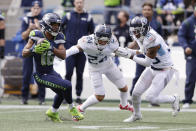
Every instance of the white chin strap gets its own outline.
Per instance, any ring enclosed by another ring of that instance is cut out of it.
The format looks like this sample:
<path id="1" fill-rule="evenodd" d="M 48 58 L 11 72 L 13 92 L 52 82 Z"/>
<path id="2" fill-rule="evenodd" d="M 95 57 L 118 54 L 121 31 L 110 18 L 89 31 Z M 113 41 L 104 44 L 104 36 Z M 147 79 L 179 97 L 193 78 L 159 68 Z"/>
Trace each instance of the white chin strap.
<path id="1" fill-rule="evenodd" d="M 55 32 L 51 32 L 52 37 L 53 36 L 57 36 L 59 34 Z"/>
<path id="2" fill-rule="evenodd" d="M 103 50 L 107 45 L 108 44 L 104 45 L 101 45 L 97 43 L 98 44 L 96 44 L 98 49 L 101 50 Z"/>

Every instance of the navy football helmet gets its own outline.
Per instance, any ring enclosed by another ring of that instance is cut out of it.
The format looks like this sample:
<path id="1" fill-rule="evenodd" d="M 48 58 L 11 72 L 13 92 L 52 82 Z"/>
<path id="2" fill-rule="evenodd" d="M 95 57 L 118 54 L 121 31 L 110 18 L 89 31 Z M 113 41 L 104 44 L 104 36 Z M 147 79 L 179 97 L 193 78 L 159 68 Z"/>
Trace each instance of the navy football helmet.
<path id="1" fill-rule="evenodd" d="M 130 22 L 130 35 L 135 35 L 136 37 L 140 37 L 145 36 L 150 29 L 149 23 L 147 19 L 148 18 L 146 18 L 142 16 L 138 17 L 140 16 L 137 16 L 133 18 Z"/>
<path id="2" fill-rule="evenodd" d="M 61 19 L 59 15 L 55 13 L 48 13 L 44 15 L 42 19 L 40 24 L 42 28 L 43 31 L 47 31 L 48 32 L 53 36 L 57 36 L 57 35 L 59 32 L 60 31 Z M 53 26 L 55 24 L 59 24 L 58 28 L 57 28 Z"/>
<path id="3" fill-rule="evenodd" d="M 112 35 L 111 28 L 109 26 L 103 25 L 97 25 L 94 32 L 95 39 L 95 43 L 97 46 L 99 50 L 103 50 L 107 45 L 110 41 Z M 103 42 L 105 43 L 102 43 Z"/>

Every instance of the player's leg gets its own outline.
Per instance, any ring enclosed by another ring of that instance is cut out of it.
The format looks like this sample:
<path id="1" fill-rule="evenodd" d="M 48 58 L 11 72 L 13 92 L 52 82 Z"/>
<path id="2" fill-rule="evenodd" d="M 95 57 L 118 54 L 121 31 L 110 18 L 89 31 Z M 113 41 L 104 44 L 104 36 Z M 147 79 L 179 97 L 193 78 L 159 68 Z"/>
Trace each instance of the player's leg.
<path id="1" fill-rule="evenodd" d="M 87 98 L 87 99 L 82 105 L 78 106 L 78 109 L 82 112 L 84 112 L 87 107 L 88 109 L 88 107 L 98 103 L 99 102 L 103 100 L 105 95 L 105 91 L 103 86 L 102 75 L 100 72 L 89 72 L 90 74 L 89 73 L 92 83 L 92 84 L 94 88 L 95 94 L 94 94 Z"/>
<path id="2" fill-rule="evenodd" d="M 41 75 L 35 74 L 34 77 L 37 83 L 43 85 L 43 86 L 51 88 L 54 92 L 58 94 L 55 98 L 53 106 L 56 109 L 58 109 L 61 104 L 63 99 L 66 99 L 67 103 L 69 104 L 70 112 L 74 120 L 81 120 L 85 117 L 74 107 L 72 97 L 72 89 L 71 82 L 67 80 L 63 80 L 59 74 L 54 71 L 52 73 L 45 75 Z"/>
<path id="3" fill-rule="evenodd" d="M 58 95 L 61 94 L 59 90 L 59 93 L 55 95 L 52 107 L 46 111 L 46 115 L 50 118 L 51 118 L 52 121 L 57 122 L 62 122 L 62 120 L 61 120 L 59 115 L 58 110 L 64 98 L 63 95 Z M 53 91 L 57 93 L 57 90 Z"/>
<path id="4" fill-rule="evenodd" d="M 114 65 L 109 68 L 111 69 L 107 69 L 105 72 L 106 77 L 113 83 L 117 86 L 120 91 L 120 106 L 119 104 L 120 109 L 124 109 L 128 110 L 133 111 L 133 108 L 129 105 L 127 101 L 128 97 L 128 87 L 125 82 L 124 79 L 123 75 L 122 74 L 115 64 L 112 64 Z"/>
<path id="5" fill-rule="evenodd" d="M 132 94 L 132 102 L 134 110 L 134 112 L 132 116 L 124 120 L 124 122 L 133 122 L 137 120 L 140 120 L 142 118 L 141 113 L 140 107 L 141 101 L 141 96 L 149 87 L 151 83 L 154 76 L 153 75 L 150 68 L 146 68 L 141 75 L 136 84 Z"/>
<path id="6" fill-rule="evenodd" d="M 175 113 L 172 114 L 175 116 L 179 110 L 179 97 L 176 95 L 164 95 L 160 94 L 163 89 L 164 89 L 171 79 L 174 73 L 174 70 L 170 69 L 169 70 L 163 71 L 154 71 L 152 72 L 156 75 L 155 76 L 150 87 L 146 96 L 146 100 L 154 104 L 164 103 L 168 103 L 167 102 L 172 104 L 172 107 Z"/>
<path id="7" fill-rule="evenodd" d="M 169 70 L 163 71 L 154 71 L 153 69 L 153 71 L 155 75 L 154 80 L 153 78 L 152 83 L 149 89 L 148 90 L 146 97 L 146 100 L 154 104 L 164 103 L 169 102 L 169 103 L 173 102 L 175 98 L 173 96 L 167 95 L 162 95 L 160 94 L 161 92 L 165 87 L 172 77 L 173 74 L 174 73 Z"/>
<path id="8" fill-rule="evenodd" d="M 76 64 L 76 73 L 77 77 L 76 86 L 76 94 L 77 96 L 76 103 L 81 104 L 82 104 L 82 102 L 80 98 L 83 88 L 83 74 L 85 66 L 86 61 L 86 57 L 83 53 L 79 53 L 78 55 L 77 53 Z"/>

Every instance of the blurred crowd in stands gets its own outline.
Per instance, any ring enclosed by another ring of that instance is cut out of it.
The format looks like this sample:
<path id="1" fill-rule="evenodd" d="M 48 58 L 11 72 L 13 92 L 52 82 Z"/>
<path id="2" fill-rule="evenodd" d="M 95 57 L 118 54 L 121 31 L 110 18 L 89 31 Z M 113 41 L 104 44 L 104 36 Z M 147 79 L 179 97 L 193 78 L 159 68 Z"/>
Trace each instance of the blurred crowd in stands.
<path id="1" fill-rule="evenodd" d="M 196 0 L 103 0 L 103 8 L 99 9 L 95 8 L 89 11 L 89 12 L 94 20 L 94 14 L 98 14 L 102 16 L 103 20 L 101 23 L 94 23 L 97 24 L 104 24 L 111 25 L 113 32 L 119 40 L 120 46 L 127 47 L 132 40 L 129 34 L 129 20 L 136 16 L 144 15 L 151 22 L 151 26 L 160 34 L 164 37 L 168 44 L 173 45 L 178 45 L 177 34 L 179 28 L 183 21 L 190 16 L 191 16 L 194 10 L 194 6 L 196 2 Z M 21 56 L 21 53 L 30 32 L 27 27 L 23 28 L 25 24 L 25 20 L 23 17 L 22 22 L 22 29 L 19 30 L 13 38 L 12 41 L 17 44 L 18 56 Z M 74 9 L 74 0 L 61 0 L 61 9 L 63 9 L 63 13 L 60 13 L 61 17 L 65 16 L 67 12 L 69 12 Z M 28 15 L 29 12 L 32 12 L 32 2 L 35 0 L 21 0 L 21 8 L 23 9 L 23 13 L 24 17 L 28 17 L 28 19 L 32 19 Z M 38 18 L 44 15 L 42 14 L 47 13 L 52 10 L 44 10 L 44 9 L 48 8 L 44 6 L 44 0 L 36 0 L 39 1 L 39 9 L 43 8 L 43 11 L 40 10 L 40 15 L 36 18 L 32 18 L 33 20 L 29 23 L 32 28 L 32 29 L 36 28 L 36 21 L 42 18 Z M 0 37 L 0 60 L 4 58 L 4 44 L 1 39 L 5 39 L 3 33 L 5 32 L 1 30 L 5 28 L 0 23 L 0 28 L 1 33 L 2 37 Z M 0 22 L 3 21 L 7 14 L 0 13 Z M 23 94 L 23 104 L 27 103 L 27 93 L 25 97 L 25 95 Z M 22 83 L 27 84 L 31 83 L 31 77 L 27 77 L 29 79 L 24 81 L 28 83 Z M 117 57 L 115 60 L 116 64 L 119 65 L 119 61 Z M 33 66 L 29 69 L 32 70 L 28 74 L 32 75 Z M 45 98 L 40 98 L 41 105 Z M 25 88 L 26 90 L 25 92 L 29 92 L 29 88 Z M 26 35 L 25 37 L 24 33 L 25 31 L 28 31 Z M 10 52 L 7 49 L 6 53 Z M 34 62 L 30 59 L 31 63 Z M 24 93 L 24 86 L 23 88 L 23 93 Z M 23 69 L 23 73 L 25 72 Z M 147 7 L 144 6 L 147 5 Z M 137 78 L 137 72 L 136 75 Z M 58 13 L 60 12 L 55 12 Z M 32 65 L 34 64 L 29 64 Z M 189 102 L 190 103 L 193 101 Z M 44 92 L 45 95 L 45 91 Z"/>

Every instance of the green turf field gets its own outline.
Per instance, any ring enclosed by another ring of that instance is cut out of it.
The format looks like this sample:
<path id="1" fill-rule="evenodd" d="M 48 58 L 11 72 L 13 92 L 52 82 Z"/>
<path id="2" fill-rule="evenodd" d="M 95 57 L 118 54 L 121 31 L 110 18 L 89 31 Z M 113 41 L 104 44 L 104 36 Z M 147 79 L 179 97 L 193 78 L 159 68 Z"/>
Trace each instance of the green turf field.
<path id="1" fill-rule="evenodd" d="M 127 111 L 120 111 L 118 108 L 118 102 L 105 102 L 94 107 L 96 108 L 90 108 L 86 112 L 84 120 L 77 122 L 72 121 L 69 113 L 66 107 L 68 105 L 63 105 L 63 109 L 60 112 L 61 118 L 65 121 L 62 123 L 54 123 L 45 117 L 47 116 L 44 115 L 47 108 L 51 106 L 52 101 L 47 101 L 47 104 L 44 106 L 38 106 L 36 101 L 30 101 L 28 106 L 23 106 L 19 104 L 21 102 L 18 100 L 4 100 L 0 105 L 0 131 L 129 131 L 189 131 L 196 131 L 196 107 L 194 104 L 191 110 L 182 110 L 177 117 L 172 117 L 170 110 L 170 104 L 164 104 L 157 108 L 148 108 L 147 103 L 142 104 L 143 120 L 133 123 L 123 123 L 122 121 L 131 115 L 131 113 Z M 110 107 L 112 111 L 109 111 Z"/>

